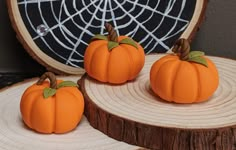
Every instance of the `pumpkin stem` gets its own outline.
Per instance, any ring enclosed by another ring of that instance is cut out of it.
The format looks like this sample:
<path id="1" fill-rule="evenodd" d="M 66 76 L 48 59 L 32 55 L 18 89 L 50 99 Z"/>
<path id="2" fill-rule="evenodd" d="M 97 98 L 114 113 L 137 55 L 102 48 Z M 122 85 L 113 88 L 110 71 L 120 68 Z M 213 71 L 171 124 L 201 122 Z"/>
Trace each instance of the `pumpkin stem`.
<path id="1" fill-rule="evenodd" d="M 105 23 L 105 27 L 108 32 L 108 38 L 109 40 L 114 42 L 118 42 L 118 37 L 117 33 L 114 29 L 112 25 L 108 23 Z"/>
<path id="2" fill-rule="evenodd" d="M 186 39 L 182 39 L 184 38 L 177 40 L 172 50 L 173 52 L 178 54 L 179 55 L 181 60 L 187 61 L 189 59 L 190 45 L 189 41 Z"/>
<path id="3" fill-rule="evenodd" d="M 57 84 L 56 77 L 52 72 L 45 72 L 40 78 L 36 84 L 38 85 L 42 85 L 43 82 L 48 78 L 50 82 L 50 88 L 55 89 L 57 88 Z"/>

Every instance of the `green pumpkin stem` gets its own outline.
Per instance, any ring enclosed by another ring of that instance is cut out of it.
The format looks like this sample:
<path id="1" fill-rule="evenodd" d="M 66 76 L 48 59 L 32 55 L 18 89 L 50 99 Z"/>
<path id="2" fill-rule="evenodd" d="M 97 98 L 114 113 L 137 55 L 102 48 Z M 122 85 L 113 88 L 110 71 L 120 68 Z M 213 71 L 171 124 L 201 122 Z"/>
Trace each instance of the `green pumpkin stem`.
<path id="1" fill-rule="evenodd" d="M 208 67 L 208 65 L 206 59 L 203 57 L 201 56 L 204 56 L 204 52 L 198 51 L 190 51 L 190 44 L 188 40 L 186 39 L 179 39 L 175 44 L 172 50 L 173 52 L 178 54 L 181 60 L 186 61 L 197 63 L 205 66 Z"/>
<path id="2" fill-rule="evenodd" d="M 175 44 L 172 50 L 173 52 L 178 54 L 181 60 L 188 61 L 189 57 L 190 49 L 190 44 L 188 40 L 184 39 L 179 39 Z"/>
<path id="3" fill-rule="evenodd" d="M 38 85 L 42 85 L 43 82 L 48 78 L 50 82 L 50 88 L 55 89 L 57 89 L 57 85 L 56 76 L 51 72 L 45 72 L 40 78 L 37 82 L 36 84 Z"/>
<path id="4" fill-rule="evenodd" d="M 118 37 L 117 33 L 111 24 L 107 23 L 105 23 L 105 27 L 108 32 L 108 37 L 109 41 L 118 42 Z"/>
<path id="5" fill-rule="evenodd" d="M 36 85 L 42 85 L 44 81 L 48 78 L 50 82 L 50 87 L 48 87 L 44 88 L 43 93 L 43 95 L 45 99 L 52 96 L 56 94 L 57 89 L 65 87 L 75 87 L 79 86 L 75 83 L 71 81 L 66 81 L 60 82 L 57 86 L 57 82 L 56 77 L 52 72 L 45 72 L 40 78 L 37 82 Z"/>
<path id="6" fill-rule="evenodd" d="M 108 32 L 108 36 L 100 35 L 101 34 L 96 35 L 92 38 L 92 42 L 94 40 L 104 40 L 108 41 L 108 50 L 110 51 L 115 48 L 119 46 L 121 44 L 127 44 L 132 46 L 136 48 L 137 49 L 138 49 L 138 45 L 137 44 L 133 39 L 129 38 L 122 39 L 121 41 L 118 41 L 118 35 L 117 33 L 111 24 L 107 23 L 105 23 L 105 27 Z"/>

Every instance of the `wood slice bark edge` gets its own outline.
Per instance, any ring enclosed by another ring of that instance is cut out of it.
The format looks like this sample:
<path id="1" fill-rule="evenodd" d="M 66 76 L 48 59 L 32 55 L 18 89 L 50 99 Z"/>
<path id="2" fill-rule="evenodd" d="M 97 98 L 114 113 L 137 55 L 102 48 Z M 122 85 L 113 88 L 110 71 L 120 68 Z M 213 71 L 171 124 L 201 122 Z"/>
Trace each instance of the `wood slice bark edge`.
<path id="1" fill-rule="evenodd" d="M 85 73 L 80 80 L 78 80 L 79 87 L 84 95 L 85 101 L 85 111 L 84 113 L 88 120 L 91 126 L 99 130 L 110 137 L 119 141 L 123 141 L 130 144 L 139 146 L 151 149 L 160 150 L 224 150 L 232 150 L 236 149 L 236 125 L 232 126 L 215 128 L 213 129 L 194 129 L 174 128 L 170 128 L 159 126 L 154 126 L 138 122 L 133 121 L 130 119 L 123 118 L 106 111 L 101 108 L 94 103 L 87 93 L 85 87 L 85 80 L 93 80 Z"/>

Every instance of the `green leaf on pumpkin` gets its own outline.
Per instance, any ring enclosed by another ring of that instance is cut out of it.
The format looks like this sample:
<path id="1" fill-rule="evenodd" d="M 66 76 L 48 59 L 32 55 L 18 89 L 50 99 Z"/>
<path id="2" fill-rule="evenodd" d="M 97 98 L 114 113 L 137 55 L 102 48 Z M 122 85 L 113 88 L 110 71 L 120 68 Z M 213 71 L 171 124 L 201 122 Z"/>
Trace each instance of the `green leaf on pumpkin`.
<path id="1" fill-rule="evenodd" d="M 45 99 L 56 94 L 56 89 L 49 88 L 45 88 L 43 91 L 43 95 Z"/>
<path id="2" fill-rule="evenodd" d="M 189 58 L 189 60 L 188 61 L 197 63 L 205 66 L 208 67 L 208 64 L 205 58 L 200 56 L 199 57 L 195 57 Z"/>
<path id="3" fill-rule="evenodd" d="M 204 56 L 206 54 L 204 52 L 200 51 L 192 51 L 189 53 L 189 57 L 190 59 L 196 57 Z"/>
<path id="4" fill-rule="evenodd" d="M 94 40 L 108 40 L 107 36 L 101 35 L 102 34 L 98 34 L 96 35 L 91 39 Z"/>
<path id="5" fill-rule="evenodd" d="M 64 87 L 77 87 L 78 86 L 75 82 L 69 81 L 64 81 L 60 83 L 57 85 L 57 87 L 58 89 Z"/>
<path id="6" fill-rule="evenodd" d="M 108 44 L 108 50 L 110 51 L 114 48 L 119 46 L 119 43 L 111 41 L 109 41 Z"/>
<path id="7" fill-rule="evenodd" d="M 118 43 L 123 44 L 127 44 L 132 46 L 136 48 L 137 50 L 138 48 L 137 43 L 132 39 L 128 38 L 126 38 L 122 40 Z"/>

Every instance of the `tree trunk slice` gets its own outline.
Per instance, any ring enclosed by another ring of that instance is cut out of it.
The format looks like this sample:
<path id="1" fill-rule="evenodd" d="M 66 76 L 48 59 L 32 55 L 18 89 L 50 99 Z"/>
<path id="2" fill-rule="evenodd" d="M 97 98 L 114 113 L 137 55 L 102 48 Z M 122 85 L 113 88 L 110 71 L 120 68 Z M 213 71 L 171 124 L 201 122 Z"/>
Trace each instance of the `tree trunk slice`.
<path id="1" fill-rule="evenodd" d="M 236 61 L 228 59 L 216 57 L 209 57 L 216 65 L 219 71 L 220 81 L 219 87 L 210 100 L 202 103 L 194 104 L 176 104 L 166 102 L 155 96 L 150 88 L 149 81 L 149 73 L 151 65 L 158 59 L 164 55 L 148 55 L 143 69 L 136 80 L 127 83 L 122 85 L 111 85 L 101 83 L 92 79 L 86 74 L 78 82 L 80 85 L 81 90 L 84 94 L 86 103 L 85 111 L 85 115 L 92 126 L 107 135 L 117 140 L 144 147 L 159 150 L 191 150 L 195 149 L 204 150 L 230 150 L 235 149 L 236 139 Z"/>
<path id="2" fill-rule="evenodd" d="M 136 32 L 132 34 L 134 39 L 142 44 L 146 53 L 157 50 L 159 52 L 163 52 L 169 50 L 178 38 L 185 38 L 191 41 L 203 20 L 208 0 L 197 0 L 181 1 L 169 0 L 168 2 L 156 0 L 148 1 L 139 1 L 132 2 L 132 0 L 127 2 L 109 1 L 103 1 L 104 5 L 108 7 L 97 6 L 97 1 L 72 1 L 52 0 L 40 1 L 7 0 L 9 14 L 13 27 L 16 31 L 17 37 L 31 57 L 44 66 L 50 71 L 60 74 L 80 74 L 84 73 L 83 64 L 83 54 L 93 34 L 105 33 L 102 25 L 107 21 L 113 22 L 120 34 L 127 35 L 134 31 Z M 36 31 L 42 24 L 47 30 L 51 30 L 46 35 L 42 35 Z M 97 15 L 91 14 L 89 9 L 84 11 L 88 5 L 94 9 L 100 9 Z M 117 11 L 117 6 L 113 9 L 104 11 L 117 3 L 120 5 L 121 9 Z M 97 24 L 84 23 L 83 20 L 92 20 Z M 99 20 L 90 18 L 90 16 L 96 16 Z M 157 46 L 162 45 L 163 43 L 162 50 Z M 160 5 L 155 6 L 150 6 L 157 3 Z M 128 13 L 124 15 L 119 15 L 124 12 Z M 170 8 L 167 10 L 161 10 L 164 8 Z M 124 11 L 123 7 L 128 9 Z M 144 17 L 138 17 L 142 14 Z M 127 21 L 127 18 L 133 22 Z M 100 13 L 102 13 L 102 20 L 100 14 Z M 135 27 L 140 26 L 139 29 Z M 108 5 L 112 2 L 111 6 Z M 158 30 L 154 28 L 156 26 Z"/>
<path id="3" fill-rule="evenodd" d="M 105 150 L 117 149 L 126 150 L 133 150 L 142 149 L 142 148 L 117 141 L 105 135 L 91 127 L 89 123 L 85 117 L 83 117 L 77 128 L 71 132 L 64 134 L 40 134 L 33 131 L 27 128 L 23 123 L 20 113 L 20 102 L 21 96 L 26 88 L 35 83 L 39 79 L 31 79 L 4 89 L 0 90 L 0 101 L 1 99 L 0 108 L 0 149 L 3 150 L 51 150 L 98 150 L 96 149 Z M 81 76 L 69 76 L 67 77 L 58 77 L 58 79 L 76 81 Z"/>

